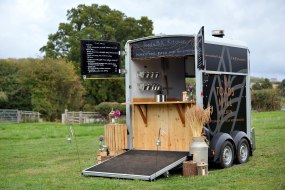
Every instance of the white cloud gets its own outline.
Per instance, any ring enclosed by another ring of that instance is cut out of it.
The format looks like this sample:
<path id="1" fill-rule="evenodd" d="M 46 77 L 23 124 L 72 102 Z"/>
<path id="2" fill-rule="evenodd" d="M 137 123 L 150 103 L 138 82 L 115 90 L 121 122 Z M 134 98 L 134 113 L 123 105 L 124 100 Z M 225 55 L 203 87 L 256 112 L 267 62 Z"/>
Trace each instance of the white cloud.
<path id="1" fill-rule="evenodd" d="M 2 45 L 1 44 L 1 48 L 0 57 L 34 57 L 38 55 L 38 50 L 40 46 L 44 43 L 44 39 L 42 35 L 45 34 L 45 25 L 50 20 L 46 16 L 49 10 L 47 5 L 44 0 L 17 0 L 13 3 L 10 3 L 10 1 L 6 1 L 0 6 L 1 14 L 0 21 L 6 26 L 4 30 L 1 31 L 0 41 Z"/>

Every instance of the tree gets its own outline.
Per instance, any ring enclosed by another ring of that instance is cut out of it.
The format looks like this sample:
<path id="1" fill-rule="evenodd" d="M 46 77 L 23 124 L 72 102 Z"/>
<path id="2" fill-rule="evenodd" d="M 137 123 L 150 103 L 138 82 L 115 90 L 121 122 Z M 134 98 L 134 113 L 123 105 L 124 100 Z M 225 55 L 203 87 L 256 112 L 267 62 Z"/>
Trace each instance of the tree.
<path id="1" fill-rule="evenodd" d="M 39 50 L 45 53 L 46 57 L 55 58 L 65 58 L 73 62 L 79 74 L 80 50 L 80 40 L 85 39 L 90 39 L 114 41 L 120 42 L 122 48 L 123 48 L 127 40 L 147 36 L 152 35 L 153 25 L 152 21 L 146 17 L 142 17 L 138 20 L 132 17 L 128 17 L 123 13 L 117 10 L 111 10 L 107 5 L 100 6 L 93 4 L 89 6 L 81 4 L 77 6 L 78 7 L 67 11 L 67 23 L 60 23 L 57 32 L 49 35 L 47 44 Z M 83 82 L 84 85 L 87 91 L 85 98 L 87 104 L 95 104 L 106 101 L 124 101 L 124 80 L 101 80 L 99 81 L 93 81 Z"/>
<path id="2" fill-rule="evenodd" d="M 256 83 L 252 85 L 252 89 L 255 90 L 261 90 L 262 89 L 261 84 L 262 83 Z"/>
<path id="3" fill-rule="evenodd" d="M 271 83 L 269 79 L 266 78 L 261 84 L 261 88 L 264 89 L 272 89 L 273 88 L 273 84 Z"/>
<path id="4" fill-rule="evenodd" d="M 128 17 L 123 13 L 117 10 L 111 10 L 107 5 L 100 6 L 93 4 L 89 6 L 81 4 L 76 8 L 67 11 L 67 17 L 68 23 L 60 23 L 57 32 L 49 35 L 47 44 L 39 50 L 45 53 L 47 57 L 56 58 L 65 58 L 78 64 L 80 60 L 80 40 L 85 39 L 107 40 L 120 42 L 123 48 L 127 40 L 145 36 L 152 35 L 153 25 L 152 21 L 146 17 L 142 17 L 138 20 L 132 17 Z"/>
<path id="5" fill-rule="evenodd" d="M 59 118 L 66 108 L 74 110 L 79 110 L 82 106 L 81 98 L 84 93 L 84 88 L 78 83 L 79 79 L 75 72 L 73 64 L 64 60 L 55 60 L 46 58 L 42 60 L 37 59 L 31 60 L 23 64 L 18 64 L 18 71 L 17 76 L 18 84 L 26 89 L 30 92 L 30 100 L 33 110 L 38 111 L 45 116 L 48 120 L 52 120 L 55 118 Z"/>
<path id="6" fill-rule="evenodd" d="M 274 88 L 273 87 L 272 83 L 268 80 L 270 79 L 265 78 L 265 79 L 259 82 L 256 82 L 252 87 L 253 90 L 270 89 Z"/>
<path id="7" fill-rule="evenodd" d="M 281 104 L 280 98 L 277 93 L 276 90 L 272 89 L 264 89 L 260 90 L 256 90 L 252 92 L 251 100 L 252 106 L 253 109 L 259 111 L 271 111 L 280 110 Z"/>
<path id="8" fill-rule="evenodd" d="M 8 98 L 5 92 L 1 91 L 0 92 L 0 105 L 8 101 Z"/>
<path id="9" fill-rule="evenodd" d="M 19 69 L 18 64 L 19 60 L 11 59 L 9 60 L 0 60 L 0 91 L 2 95 L 2 101 L 0 101 L 0 108 L 13 109 L 32 110 L 31 98 L 31 94 L 29 90 L 29 89 L 24 86 L 21 86 L 18 82 L 18 78 L 17 74 Z M 22 63 L 25 60 L 21 60 Z"/>
<path id="10" fill-rule="evenodd" d="M 278 90 L 274 89 L 273 88 L 273 84 L 268 80 L 270 79 L 264 78 L 266 79 L 258 80 L 252 87 L 253 91 L 251 93 L 251 98 L 252 108 L 258 111 L 268 111 L 279 110 L 281 105 L 281 100 L 278 94 L 279 94 Z"/>

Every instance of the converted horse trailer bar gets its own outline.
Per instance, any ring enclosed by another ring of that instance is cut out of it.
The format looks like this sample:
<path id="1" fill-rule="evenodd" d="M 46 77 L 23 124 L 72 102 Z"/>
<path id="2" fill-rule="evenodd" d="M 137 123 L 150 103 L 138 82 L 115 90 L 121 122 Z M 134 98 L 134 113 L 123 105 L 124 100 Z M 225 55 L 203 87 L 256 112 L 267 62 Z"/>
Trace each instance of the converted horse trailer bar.
<path id="1" fill-rule="evenodd" d="M 185 116 L 191 107 L 195 105 L 205 108 L 211 106 L 211 120 L 204 128 L 206 138 L 209 142 L 209 161 L 219 164 L 224 168 L 232 166 L 234 159 L 239 163 L 247 162 L 255 148 L 254 135 L 254 130 L 251 129 L 250 78 L 249 74 L 250 70 L 249 51 L 245 43 L 223 38 L 207 37 L 204 41 L 204 29 L 203 26 L 197 35 L 164 35 L 147 37 L 128 41 L 125 46 L 125 65 L 126 71 L 125 75 L 126 91 L 126 122 L 128 134 L 128 147 L 130 151 L 102 163 L 82 171 L 84 175 L 113 177 L 151 180 L 183 162 L 187 157 L 193 135 L 188 124 L 190 119 Z M 137 174 L 133 171 L 126 174 L 127 168 L 120 168 L 118 160 L 126 154 L 124 159 L 129 159 L 124 167 L 136 167 L 131 162 L 140 162 L 139 158 L 140 151 L 148 160 L 146 169 L 153 168 L 157 169 L 146 175 Z M 188 85 L 195 86 L 193 95 L 190 100 L 183 99 L 183 93 Z M 160 159 L 165 161 L 166 165 L 157 168 L 157 152 L 160 152 Z M 177 151 L 178 158 L 167 162 L 167 155 Z M 116 172 L 109 171 L 104 173 L 104 168 L 117 168 Z M 190 80 L 193 84 L 188 84 Z M 215 34 L 219 37 L 223 36 Z"/>

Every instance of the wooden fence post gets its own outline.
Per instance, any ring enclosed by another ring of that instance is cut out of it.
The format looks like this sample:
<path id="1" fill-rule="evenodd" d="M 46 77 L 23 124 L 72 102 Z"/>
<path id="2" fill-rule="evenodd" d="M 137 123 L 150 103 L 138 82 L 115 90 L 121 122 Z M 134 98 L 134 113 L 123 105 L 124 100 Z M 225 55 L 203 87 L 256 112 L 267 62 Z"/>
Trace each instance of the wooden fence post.
<path id="1" fill-rule="evenodd" d="M 68 124 L 69 123 L 68 118 L 69 120 L 68 115 L 68 109 L 65 109 L 64 116 L 64 124 Z"/>
<path id="2" fill-rule="evenodd" d="M 40 114 L 41 113 L 37 112 L 37 121 L 40 122 Z"/>
<path id="3" fill-rule="evenodd" d="M 75 112 L 73 110 L 72 115 L 72 124 L 74 124 L 74 122 Z"/>
<path id="4" fill-rule="evenodd" d="M 17 115 L 17 123 L 20 123 L 21 121 L 21 111 L 19 110 L 16 111 Z"/>
<path id="5" fill-rule="evenodd" d="M 80 111 L 79 114 L 79 124 L 82 124 L 83 122 L 82 111 Z"/>

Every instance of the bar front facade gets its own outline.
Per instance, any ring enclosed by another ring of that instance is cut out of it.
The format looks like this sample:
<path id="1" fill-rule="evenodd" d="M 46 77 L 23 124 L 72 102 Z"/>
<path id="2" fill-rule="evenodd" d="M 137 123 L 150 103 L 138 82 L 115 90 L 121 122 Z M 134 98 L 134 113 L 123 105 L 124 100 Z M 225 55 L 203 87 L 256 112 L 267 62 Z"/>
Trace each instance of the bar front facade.
<path id="1" fill-rule="evenodd" d="M 147 39 L 141 39 L 127 42 L 126 49 L 126 91 L 127 119 L 129 148 L 144 150 L 162 150 L 189 151 L 189 145 L 192 141 L 192 135 L 185 114 L 190 107 L 195 104 L 195 97 L 187 100 L 183 99 L 183 94 L 187 89 L 190 84 L 194 86 L 195 80 L 195 40 L 194 36 L 169 36 L 164 38 L 154 37 Z M 159 96 L 164 96 L 160 100 Z M 159 147 L 156 143 L 160 143 Z"/>

